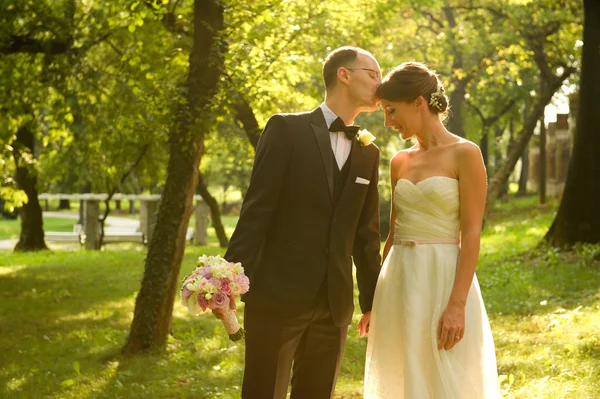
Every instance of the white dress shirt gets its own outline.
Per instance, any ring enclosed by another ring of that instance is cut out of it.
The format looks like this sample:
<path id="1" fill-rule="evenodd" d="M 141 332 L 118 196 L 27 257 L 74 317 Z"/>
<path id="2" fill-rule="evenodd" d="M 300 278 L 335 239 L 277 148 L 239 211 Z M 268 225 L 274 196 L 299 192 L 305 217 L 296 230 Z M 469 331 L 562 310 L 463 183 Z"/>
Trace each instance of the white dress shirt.
<path id="1" fill-rule="evenodd" d="M 352 141 L 346 137 L 345 132 L 330 132 L 330 139 L 333 152 L 337 164 L 340 170 L 342 169 L 350 154 Z M 328 106 L 323 102 L 320 107 L 324 115 L 328 129 L 338 116 L 334 114 Z"/>

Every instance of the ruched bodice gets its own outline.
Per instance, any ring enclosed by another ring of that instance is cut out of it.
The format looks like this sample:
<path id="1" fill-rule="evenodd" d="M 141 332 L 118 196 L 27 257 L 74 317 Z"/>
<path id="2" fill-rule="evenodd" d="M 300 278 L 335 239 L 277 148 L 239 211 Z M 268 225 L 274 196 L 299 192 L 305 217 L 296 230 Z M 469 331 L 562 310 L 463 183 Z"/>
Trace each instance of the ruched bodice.
<path id="1" fill-rule="evenodd" d="M 396 185 L 394 195 L 394 206 L 397 213 L 394 236 L 394 240 L 409 239 L 415 240 L 424 239 L 458 239 L 459 229 L 459 209 L 458 180 L 442 176 L 432 176 L 415 184 L 405 179 L 399 179 Z"/>

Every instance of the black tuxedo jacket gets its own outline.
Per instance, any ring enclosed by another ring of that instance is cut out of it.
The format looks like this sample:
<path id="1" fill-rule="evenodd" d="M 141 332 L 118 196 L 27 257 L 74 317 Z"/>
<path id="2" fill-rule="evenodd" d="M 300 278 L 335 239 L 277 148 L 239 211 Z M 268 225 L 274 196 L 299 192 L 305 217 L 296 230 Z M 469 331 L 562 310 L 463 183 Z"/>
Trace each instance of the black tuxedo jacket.
<path id="1" fill-rule="evenodd" d="M 320 289 L 325 285 L 334 323 L 339 327 L 350 324 L 353 312 L 353 286 L 352 257 L 356 266 L 359 291 L 359 302 L 363 313 L 370 311 L 380 266 L 378 174 L 379 150 L 375 145 L 362 146 L 357 140 L 353 140 L 349 158 L 350 168 L 347 180 L 336 207 L 333 202 L 334 180 L 334 162 L 329 133 L 321 108 L 311 112 L 296 114 L 277 114 L 270 118 L 258 143 L 250 184 L 242 206 L 239 220 L 225 256 L 228 261 L 241 262 L 250 280 L 250 291 L 242 297 L 246 303 L 258 306 L 285 317 L 293 317 L 309 310 L 314 304 Z M 356 183 L 358 177 L 367 180 L 368 184 Z"/>

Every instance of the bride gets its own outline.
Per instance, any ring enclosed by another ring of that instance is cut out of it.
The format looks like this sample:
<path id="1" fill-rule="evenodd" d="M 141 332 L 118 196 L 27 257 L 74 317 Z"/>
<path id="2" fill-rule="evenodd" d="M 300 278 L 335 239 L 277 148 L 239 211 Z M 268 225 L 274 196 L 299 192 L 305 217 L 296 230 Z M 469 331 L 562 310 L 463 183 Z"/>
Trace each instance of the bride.
<path id="1" fill-rule="evenodd" d="M 372 312 L 363 316 L 359 324 L 359 334 L 368 336 L 364 399 L 484 399 L 500 397 L 493 338 L 475 273 L 480 245 L 480 237 L 486 192 L 487 178 L 480 150 L 475 144 L 447 131 L 439 116 L 447 111 L 448 103 L 443 86 L 434 72 L 422 63 L 410 62 L 401 65 L 389 73 L 377 91 L 385 116 L 385 127 L 394 127 L 405 141 L 416 136 L 417 144 L 396 154 L 391 162 L 392 206 L 389 235 L 384 247 L 384 264 L 377 283 Z"/>

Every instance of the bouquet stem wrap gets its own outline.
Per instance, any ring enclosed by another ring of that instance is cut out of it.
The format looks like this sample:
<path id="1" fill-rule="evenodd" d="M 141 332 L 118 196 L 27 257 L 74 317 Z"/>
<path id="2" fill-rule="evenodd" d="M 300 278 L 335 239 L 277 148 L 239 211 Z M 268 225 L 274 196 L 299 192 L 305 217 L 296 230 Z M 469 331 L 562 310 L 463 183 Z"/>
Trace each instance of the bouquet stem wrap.
<path id="1" fill-rule="evenodd" d="M 230 339 L 235 342 L 241 340 L 245 335 L 245 331 L 240 325 L 237 318 L 235 311 L 229 308 L 224 309 L 224 316 L 222 320 L 225 329 L 229 335 Z"/>
<path id="2" fill-rule="evenodd" d="M 235 309 L 235 298 L 249 291 L 249 279 L 245 274 L 241 263 L 231 263 L 219 256 L 209 256 L 203 255 L 198 258 L 197 267 L 192 273 L 183 279 L 181 291 L 182 304 L 187 307 L 191 314 L 196 315 L 209 309 L 213 310 L 220 309 L 219 315 L 231 341 L 237 341 L 243 339 L 245 335 L 245 331 L 240 325 L 237 319 Z"/>

